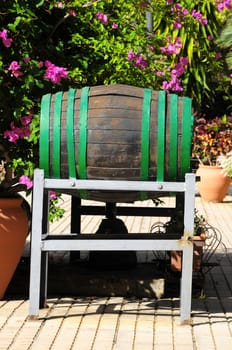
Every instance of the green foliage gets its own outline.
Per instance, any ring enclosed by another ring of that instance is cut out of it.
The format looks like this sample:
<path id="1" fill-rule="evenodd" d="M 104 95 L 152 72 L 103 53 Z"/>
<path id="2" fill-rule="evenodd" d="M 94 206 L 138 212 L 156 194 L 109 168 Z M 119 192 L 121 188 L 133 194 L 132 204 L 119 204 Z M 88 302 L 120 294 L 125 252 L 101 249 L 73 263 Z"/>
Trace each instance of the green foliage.
<path id="1" fill-rule="evenodd" d="M 197 164 L 199 162 L 206 165 L 216 165 L 218 161 L 218 156 L 227 154 L 232 151 L 232 117 L 224 115 L 221 118 L 217 117 L 216 118 L 207 120 L 203 118 L 196 119 L 194 128 L 193 139 L 192 158 L 197 160 Z"/>
<path id="2" fill-rule="evenodd" d="M 60 205 L 59 201 L 60 195 L 58 195 L 58 197 L 51 200 L 50 199 L 49 214 L 49 221 L 51 222 L 55 222 L 53 221 L 58 220 L 64 216 L 65 211 Z"/>
<path id="3" fill-rule="evenodd" d="M 82 72 L 82 82 L 89 85 L 119 83 L 128 83 L 134 85 L 156 89 L 161 89 L 163 80 L 170 80 L 171 76 L 170 72 L 178 62 L 180 57 L 188 57 L 189 64 L 182 79 L 183 93 L 193 98 L 194 107 L 198 112 L 217 113 L 223 114 L 230 105 L 231 87 L 229 73 L 226 67 L 225 59 L 221 58 L 220 50 L 213 39 L 217 38 L 223 23 L 212 0 L 198 1 L 183 0 L 178 2 L 183 8 L 188 10 L 188 14 L 182 17 L 181 21 L 182 27 L 178 29 L 173 28 L 178 13 L 171 11 L 173 4 L 168 6 L 166 0 L 153 1 L 146 8 L 138 6 L 137 2 L 117 1 L 104 1 L 96 2 L 94 7 L 84 8 L 83 18 L 79 18 L 81 30 L 72 35 L 71 42 L 77 47 L 82 59 L 81 70 L 77 71 L 78 76 L 72 76 L 78 78 Z M 177 37 L 181 38 L 182 46 L 178 55 L 164 55 L 159 48 L 166 45 L 166 39 L 169 35 L 172 40 Z M 127 58 L 127 53 L 132 48 L 137 55 L 142 55 L 148 61 L 148 67 L 144 69 L 137 69 Z M 151 11 L 153 18 L 153 33 L 148 33 L 146 29 L 146 10 Z M 208 21 L 207 25 L 203 25 L 192 16 L 192 10 L 199 11 Z M 108 24 L 102 24 L 95 16 L 97 10 L 108 14 Z M 115 21 L 118 25 L 117 30 L 113 30 L 111 26 Z M 155 74 L 160 71 L 166 73 L 162 77 Z M 152 47 L 153 51 L 148 50 Z"/>
<path id="4" fill-rule="evenodd" d="M 216 40 L 225 24 L 226 16 L 218 12 L 214 0 L 184 0 L 174 1 L 161 0 L 141 1 L 133 0 L 103 1 L 71 0 L 62 3 L 54 0 L 9 0 L 1 2 L 0 17 L 0 32 L 7 29 L 7 35 L 13 42 L 7 47 L 0 37 L 0 141 L 9 152 L 16 174 L 26 174 L 32 177 L 33 170 L 38 164 L 39 120 L 40 101 L 43 94 L 69 89 L 68 87 L 80 88 L 86 85 L 90 86 L 104 84 L 120 83 L 152 88 L 156 90 L 162 89 L 165 81 L 169 83 L 173 77 L 173 71 L 180 62 L 180 57 L 188 57 L 188 63 L 184 67 L 184 72 L 178 78 L 182 87 L 177 93 L 189 96 L 193 98 L 195 112 L 213 117 L 228 113 L 231 107 L 231 81 L 224 54 L 228 52 L 228 46 L 222 49 L 217 46 Z M 4 137 L 4 132 L 12 127 L 10 122 L 14 121 L 14 127 L 21 128 L 21 117 L 34 114 L 30 126 L 31 134 L 13 143 Z M 55 83 L 44 77 L 46 68 L 44 63 L 48 60 L 57 66 L 67 68 L 68 78 Z M 175 42 L 176 38 L 180 38 L 181 44 L 176 53 L 162 52 L 162 48 L 167 48 L 168 44 Z M 16 61 L 20 66 L 21 76 L 15 76 L 9 68 L 12 61 Z M 153 33 L 147 30 L 146 15 L 150 12 L 153 18 Z M 193 10 L 200 13 L 202 17 L 208 20 L 207 26 L 191 14 Z M 228 42 L 227 27 L 222 33 L 222 42 Z M 105 22 L 97 17 L 97 12 L 108 16 Z M 128 52 L 132 52 L 135 58 L 128 60 Z M 137 64 L 137 59 L 143 60 L 143 64 Z M 180 27 L 175 27 L 179 17 Z M 183 15 L 184 9 L 189 11 Z"/>
<path id="5" fill-rule="evenodd" d="M 222 154 L 217 158 L 217 162 L 219 166 L 221 166 L 223 170 L 223 174 L 226 176 L 232 177 L 232 151 L 229 152 L 225 154 Z"/>
<path id="6" fill-rule="evenodd" d="M 221 47 L 225 49 L 226 53 L 226 57 L 229 68 L 230 69 L 232 69 L 232 15 L 230 15 L 227 20 L 225 25 L 217 41 L 217 42 Z"/>

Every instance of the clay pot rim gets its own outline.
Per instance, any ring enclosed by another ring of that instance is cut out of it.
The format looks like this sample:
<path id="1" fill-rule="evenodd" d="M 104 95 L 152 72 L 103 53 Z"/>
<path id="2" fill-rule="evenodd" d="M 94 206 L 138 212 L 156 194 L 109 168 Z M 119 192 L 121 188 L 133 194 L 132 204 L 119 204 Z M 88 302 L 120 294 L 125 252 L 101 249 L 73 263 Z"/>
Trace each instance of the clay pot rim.
<path id="1" fill-rule="evenodd" d="M 214 169 L 212 168 L 217 169 L 218 169 L 222 170 L 223 168 L 221 166 L 217 165 L 209 165 L 201 164 L 201 162 L 198 166 L 198 168 L 207 168 Z"/>

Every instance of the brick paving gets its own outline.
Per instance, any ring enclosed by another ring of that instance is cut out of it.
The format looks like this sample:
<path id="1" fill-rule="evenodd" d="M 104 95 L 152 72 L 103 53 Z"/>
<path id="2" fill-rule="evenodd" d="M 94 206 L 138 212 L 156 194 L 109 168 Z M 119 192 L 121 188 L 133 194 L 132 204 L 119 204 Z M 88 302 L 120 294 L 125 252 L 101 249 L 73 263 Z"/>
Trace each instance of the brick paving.
<path id="1" fill-rule="evenodd" d="M 200 296 L 194 296 L 192 302 L 192 319 L 191 324 L 181 326 L 179 318 L 179 298 L 164 298 L 158 299 L 148 298 L 102 297 L 48 298 L 48 308 L 40 310 L 40 317 L 36 320 L 28 320 L 28 301 L 21 298 L 0 300 L 0 350 L 39 350 L 43 349 L 62 350 L 180 350 L 232 350 L 232 222 L 231 218 L 232 208 L 232 196 L 227 196 L 223 203 L 214 204 L 204 202 L 198 196 L 196 200 L 196 206 L 199 212 L 203 213 L 211 224 L 219 229 L 223 236 L 223 241 L 227 248 L 227 254 L 223 251 L 223 246 L 219 246 L 214 258 L 219 264 L 211 269 L 205 276 L 204 289 Z M 130 218 L 123 218 L 128 228 L 136 227 L 145 232 L 151 224 L 150 218 Z M 94 232 L 98 226 L 101 218 L 83 217 L 83 226 L 87 232 Z M 64 223 L 53 223 L 54 232 L 57 224 L 65 230 L 68 230 L 68 222 L 65 218 Z M 64 202 L 63 206 L 69 207 L 69 202 Z"/>

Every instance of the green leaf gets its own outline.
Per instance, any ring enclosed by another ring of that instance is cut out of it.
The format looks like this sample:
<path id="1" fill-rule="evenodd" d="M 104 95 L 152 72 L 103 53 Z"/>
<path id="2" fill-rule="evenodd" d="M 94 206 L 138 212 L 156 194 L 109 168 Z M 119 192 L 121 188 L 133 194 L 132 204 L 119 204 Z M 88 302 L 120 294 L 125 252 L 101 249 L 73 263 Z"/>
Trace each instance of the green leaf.
<path id="1" fill-rule="evenodd" d="M 44 4 L 44 0 L 41 0 L 40 2 L 36 4 L 37 9 L 38 8 L 40 7 Z"/>
<path id="2" fill-rule="evenodd" d="M 187 47 L 187 51 L 189 63 L 191 65 L 193 57 L 193 55 L 194 41 L 193 37 L 190 37 Z"/>
<path id="3" fill-rule="evenodd" d="M 8 25 L 8 29 L 12 31 L 12 32 L 16 32 L 17 27 L 21 21 L 22 19 L 22 17 L 21 16 L 17 16 L 15 19 L 14 23 L 9 23 Z"/>

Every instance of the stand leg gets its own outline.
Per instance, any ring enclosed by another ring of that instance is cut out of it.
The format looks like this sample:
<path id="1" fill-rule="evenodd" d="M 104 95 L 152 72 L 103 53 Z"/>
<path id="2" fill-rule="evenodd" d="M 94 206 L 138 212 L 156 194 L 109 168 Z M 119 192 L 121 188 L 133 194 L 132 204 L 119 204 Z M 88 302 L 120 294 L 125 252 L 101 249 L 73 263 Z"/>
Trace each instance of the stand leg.
<path id="1" fill-rule="evenodd" d="M 42 228 L 43 202 L 43 198 L 44 190 L 43 186 L 44 180 L 44 172 L 41 170 L 35 170 L 34 175 L 33 203 L 32 212 L 32 219 L 31 242 L 31 252 L 30 275 L 29 300 L 29 317 L 37 317 L 39 313 L 40 284 L 41 268 L 41 250 Z"/>
<path id="2" fill-rule="evenodd" d="M 80 234 L 81 232 L 81 211 L 80 213 L 81 205 L 81 199 L 75 196 L 72 196 L 71 201 L 71 233 L 75 233 Z M 80 252 L 78 251 L 71 251 L 70 254 L 70 263 L 74 263 L 80 259 Z"/>
<path id="3" fill-rule="evenodd" d="M 48 268 L 48 252 L 43 251 L 41 255 L 41 272 L 40 293 L 40 300 L 39 307 L 42 308 L 46 307 L 47 292 L 47 288 Z M 42 227 L 42 231 L 43 233 L 48 232 L 49 225 L 48 223 L 49 217 L 48 219 L 49 211 L 49 194 L 47 191 L 44 193 L 43 206 L 43 212 Z"/>
<path id="4" fill-rule="evenodd" d="M 180 308 L 180 313 L 181 323 L 189 323 L 190 321 L 191 310 L 192 290 L 192 282 L 193 260 L 193 244 L 194 222 L 195 194 L 195 174 L 186 174 L 185 177 L 186 188 L 185 189 L 184 214 L 184 234 L 183 239 L 184 241 L 182 263 L 181 291 L 180 299 L 181 303 Z"/>
<path id="5" fill-rule="evenodd" d="M 184 249 L 183 247 L 182 262 L 182 271 L 181 282 L 180 299 L 181 303 L 180 307 L 181 323 L 189 323 L 190 321 L 191 306 L 192 294 L 192 277 L 193 255 L 193 246 L 192 242 L 186 242 Z"/>

